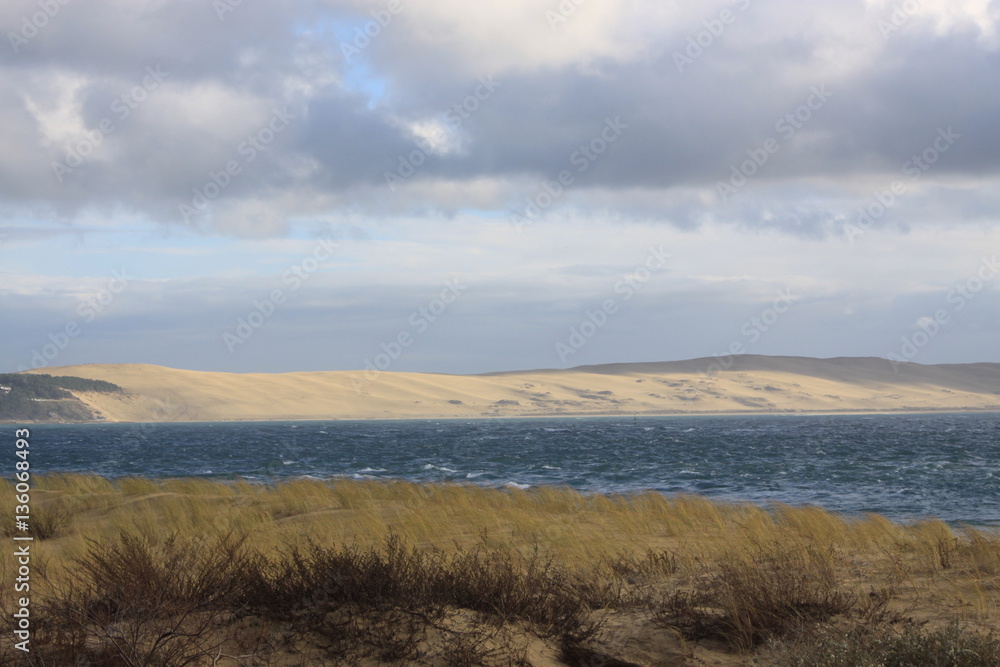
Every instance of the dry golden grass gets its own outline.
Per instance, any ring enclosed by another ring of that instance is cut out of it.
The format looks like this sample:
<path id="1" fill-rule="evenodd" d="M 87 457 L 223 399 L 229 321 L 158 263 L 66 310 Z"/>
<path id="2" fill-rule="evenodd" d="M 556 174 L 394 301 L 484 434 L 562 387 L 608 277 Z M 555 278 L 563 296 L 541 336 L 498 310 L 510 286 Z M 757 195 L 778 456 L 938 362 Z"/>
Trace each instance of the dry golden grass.
<path id="1" fill-rule="evenodd" d="M 751 654 L 768 665 L 766 642 L 788 636 L 805 625 L 844 622 L 881 627 L 904 621 L 938 631 L 956 620 L 970 628 L 995 626 L 1000 619 L 1000 535 L 993 531 L 951 527 L 939 520 L 900 525 L 877 515 L 851 519 L 813 507 L 761 506 L 720 502 L 696 496 L 666 496 L 652 492 L 629 495 L 589 495 L 566 488 L 496 489 L 454 484 L 302 479 L 269 485 L 199 479 L 106 479 L 89 475 L 50 475 L 36 478 L 32 496 L 32 523 L 37 531 L 32 563 L 42 597 L 66 590 L 81 578 L 81 564 L 134 537 L 150 547 L 180 543 L 215 543 L 227 536 L 242 536 L 241 546 L 276 567 L 287 567 L 292 550 L 333 558 L 325 549 L 354 549 L 357 553 L 384 554 L 387 543 L 412 544 L 418 553 L 435 554 L 434 567 L 471 567 L 463 554 L 473 547 L 502 564 L 513 558 L 546 558 L 582 586 L 575 594 L 591 608 L 628 609 L 642 617 L 643 635 L 629 645 L 673 641 L 687 658 L 703 654 L 737 663 Z M 0 481 L 0 522 L 12 526 L 13 485 Z M 12 561 L 7 557 L 1 566 L 5 583 L 12 581 Z M 607 648 L 616 646 L 614 634 L 597 635 Z M 277 660 L 244 664 L 300 664 Z M 413 567 L 431 567 L 414 556 Z M 354 558 L 339 553 L 337 563 Z M 721 638 L 726 649 L 710 643 Z"/>

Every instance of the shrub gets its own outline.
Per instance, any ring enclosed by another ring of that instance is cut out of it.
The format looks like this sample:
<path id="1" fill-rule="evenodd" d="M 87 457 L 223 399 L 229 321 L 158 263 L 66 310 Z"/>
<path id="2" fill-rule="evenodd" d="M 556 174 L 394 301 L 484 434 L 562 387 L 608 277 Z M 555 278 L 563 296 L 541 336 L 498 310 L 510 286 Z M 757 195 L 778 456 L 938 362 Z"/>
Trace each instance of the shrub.
<path id="1" fill-rule="evenodd" d="M 826 629 L 805 636 L 793 644 L 778 650 L 779 660 L 790 667 L 909 667 L 919 665 L 939 667 L 994 667 L 1000 663 L 1000 638 L 993 634 L 983 635 L 962 628 L 956 621 L 946 628 L 932 632 L 923 632 L 911 622 L 900 632 L 884 627 L 874 628 L 861 628 L 846 634 Z"/>
<path id="2" fill-rule="evenodd" d="M 221 618 L 232 612 L 243 595 L 248 573 L 255 567 L 255 558 L 244 546 L 244 539 L 228 535 L 212 540 L 195 538 L 184 540 L 175 535 L 159 544 L 137 535 L 122 532 L 116 542 L 106 543 L 91 542 L 87 555 L 75 561 L 75 580 L 68 586 L 56 591 L 42 607 L 38 625 L 43 634 L 34 651 L 40 664 L 176 665 L 193 663 L 217 650 L 221 643 L 210 631 Z"/>
<path id="3" fill-rule="evenodd" d="M 713 637 L 722 639 L 740 650 L 749 650 L 770 638 L 782 636 L 806 624 L 820 622 L 849 611 L 856 605 L 856 597 L 840 589 L 829 557 L 812 548 L 789 545 L 772 545 L 748 554 L 731 554 L 720 559 L 712 570 L 699 580 L 692 591 L 676 591 L 667 596 L 656 617 L 662 624 L 675 627 L 690 639 Z"/>

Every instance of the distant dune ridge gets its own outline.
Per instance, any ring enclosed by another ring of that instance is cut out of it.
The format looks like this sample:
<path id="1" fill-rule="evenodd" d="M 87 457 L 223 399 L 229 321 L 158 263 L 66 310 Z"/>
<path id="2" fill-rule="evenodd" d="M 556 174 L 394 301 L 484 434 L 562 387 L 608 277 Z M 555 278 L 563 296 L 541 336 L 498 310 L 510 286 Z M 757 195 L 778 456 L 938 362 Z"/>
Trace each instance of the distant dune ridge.
<path id="1" fill-rule="evenodd" d="M 743 355 L 728 358 L 726 368 L 714 357 L 673 362 L 604 364 L 571 368 L 464 375 L 421 373 L 344 371 L 244 374 L 188 371 L 143 364 L 82 365 L 39 369 L 30 372 L 74 376 L 111 382 L 125 388 L 125 394 L 74 393 L 100 420 L 118 422 L 408 418 L 452 418 L 549 416 L 833 412 L 872 412 L 1000 410 L 1000 363 L 942 365 L 894 364 L 881 358 L 816 358 Z"/>

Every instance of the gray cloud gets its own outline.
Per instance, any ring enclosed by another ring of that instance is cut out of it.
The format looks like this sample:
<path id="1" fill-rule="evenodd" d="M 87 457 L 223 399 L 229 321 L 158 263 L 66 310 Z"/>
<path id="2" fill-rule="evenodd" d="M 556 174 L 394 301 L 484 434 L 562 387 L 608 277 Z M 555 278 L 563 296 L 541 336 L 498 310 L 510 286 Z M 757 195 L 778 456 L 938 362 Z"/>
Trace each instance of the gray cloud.
<path id="1" fill-rule="evenodd" d="M 1000 77 L 995 46 L 978 38 L 970 22 L 940 32 L 930 18 L 914 18 L 886 41 L 879 35 L 874 14 L 859 3 L 828 9 L 810 3 L 748 8 L 681 74 L 674 57 L 715 13 L 709 8 L 678 23 L 614 25 L 616 39 L 641 41 L 641 49 L 558 61 L 506 58 L 495 71 L 470 71 L 492 59 L 459 39 L 428 42 L 418 29 L 461 23 L 431 8 L 408 7 L 349 62 L 340 46 L 378 3 L 244 3 L 219 20 L 211 6 L 187 3 L 121 5 L 109 1 L 67 5 L 16 54 L 8 53 L 0 69 L 5 91 L 0 110 L 6 153 L 0 160 L 0 198 L 8 211 L 49 210 L 69 221 L 85 210 L 129 210 L 169 224 L 179 222 L 177 207 L 238 153 L 242 141 L 265 125 L 273 108 L 293 108 L 297 120 L 220 194 L 218 201 L 271 199 L 295 214 L 381 209 L 386 173 L 416 147 L 408 124 L 437 120 L 476 89 L 478 77 L 494 75 L 501 86 L 459 127 L 462 151 L 428 154 L 396 203 L 413 212 L 452 209 L 439 198 L 440 183 L 498 179 L 500 208 L 519 198 L 518 178 L 551 178 L 571 166 L 573 152 L 599 135 L 605 119 L 618 117 L 629 126 L 618 142 L 577 177 L 573 189 L 646 187 L 667 192 L 680 187 L 712 189 L 769 136 L 781 145 L 753 181 L 889 177 L 933 140 L 938 127 L 952 127 L 964 137 L 930 174 L 936 180 L 952 174 L 995 174 L 1000 160 Z M 51 168 L 83 131 L 93 132 L 107 116 L 117 121 L 115 130 L 85 163 L 59 183 Z M 116 101 L 141 82 L 146 66 L 161 67 L 170 77 L 123 121 L 110 111 Z M 834 92 L 791 137 L 775 124 L 807 101 L 814 85 Z M 11 2 L 0 17 L 3 32 L 17 31 L 35 3 Z M 230 233 L 283 233 L 283 227 L 262 222 L 262 230 L 222 223 Z M 795 31 L 789 27 L 822 13 L 832 24 Z M 782 217 L 759 216 L 755 223 L 787 228 Z M 698 216 L 663 216 L 679 224 Z M 844 61 L 865 61 L 837 67 L 836 51 Z"/>

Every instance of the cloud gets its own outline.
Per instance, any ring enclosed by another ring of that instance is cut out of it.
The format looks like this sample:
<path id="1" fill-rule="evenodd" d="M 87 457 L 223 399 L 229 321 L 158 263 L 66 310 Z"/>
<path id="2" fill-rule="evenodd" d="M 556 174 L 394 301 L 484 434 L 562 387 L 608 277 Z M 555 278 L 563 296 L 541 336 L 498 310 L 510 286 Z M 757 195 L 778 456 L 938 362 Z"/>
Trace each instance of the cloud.
<path id="1" fill-rule="evenodd" d="M 0 146 L 0 304 L 17 322 L 5 363 L 16 365 L 71 315 L 79 293 L 124 264 L 143 269 L 133 288 L 65 354 L 81 361 L 141 356 L 153 349 L 163 362 L 181 366 L 186 355 L 221 369 L 354 367 L 448 276 L 461 275 L 477 287 L 398 368 L 456 370 L 556 364 L 549 347 L 657 242 L 677 247 L 673 264 L 572 362 L 618 361 L 615 345 L 648 359 L 705 356 L 724 349 L 778 288 L 793 286 L 803 297 L 755 351 L 884 354 L 996 240 L 1000 184 L 1000 4 L 983 0 L 802 2 L 742 0 L 689 4 L 642 1 L 461 3 L 456 0 L 307 0 L 285 3 L 218 3 L 106 0 L 68 2 L 41 18 L 36 0 L 13 0 L 0 7 Z M 224 330 L 328 232 L 343 243 L 335 258 L 239 354 L 218 356 Z M 958 321 L 921 353 L 927 359 L 989 356 L 991 286 L 967 309 L 968 327 Z M 962 352 L 944 352 L 949 335 L 963 342 Z M 185 341 L 175 355 L 161 342 Z M 321 357 L 333 337 L 338 351 Z M 290 338 L 303 344 L 278 353 Z"/>
<path id="2" fill-rule="evenodd" d="M 852 184 L 876 185 L 929 142 L 940 127 L 952 127 L 965 138 L 927 177 L 947 190 L 953 174 L 997 174 L 1000 136 L 994 120 L 1000 110 L 995 8 L 987 2 L 921 3 L 918 11 L 894 17 L 894 5 L 883 3 L 714 3 L 681 9 L 656 3 L 497 3 L 493 11 L 474 11 L 452 0 L 400 5 L 394 14 L 381 2 L 325 2 L 242 4 L 220 16 L 207 4 L 106 1 L 66 5 L 0 66 L 5 98 L 0 106 L 5 151 L 0 160 L 0 205 L 10 213 L 44 210 L 69 222 L 91 211 L 128 211 L 168 225 L 189 223 L 178 209 L 233 159 L 243 171 L 205 210 L 200 224 L 234 235 L 282 235 L 288 227 L 270 215 L 235 216 L 267 199 L 296 216 L 352 211 L 448 212 L 468 205 L 503 209 L 523 196 L 524 182 L 553 177 L 568 166 L 574 151 L 594 140 L 607 118 L 621 118 L 629 130 L 573 184 L 578 193 L 648 189 L 669 201 L 693 189 L 711 190 L 768 137 L 779 140 L 779 151 L 755 174 L 752 184 L 822 182 L 832 196 L 850 200 Z M 418 145 L 431 127 L 450 150 L 428 150 L 397 192 L 386 187 L 386 178 Z M 250 163 L 243 142 L 265 129 L 275 109 L 289 108 L 297 118 Z M 53 169 L 108 117 L 116 127 L 61 181 Z M 486 75 L 501 84 L 457 127 L 447 127 L 446 114 L 471 96 Z M 806 104 L 817 85 L 833 93 L 794 134 L 777 124 Z M 36 3 L 9 2 L 0 18 L 3 33 L 20 34 Z M 169 74 L 122 118 L 121 100 L 142 84 L 149 66 Z M 659 217 L 679 225 L 717 214 L 709 201 L 680 215 L 664 208 Z M 679 72 L 675 54 L 686 53 L 692 40 L 706 42 L 691 65 Z M 760 215 L 751 223 L 787 228 L 783 216 Z M 373 26 L 378 32 L 353 53 L 344 50 Z M 610 209 L 625 215 L 647 211 L 631 209 L 623 195 Z M 885 39 L 879 23 L 889 21 L 895 30 Z M 793 196 L 784 208 L 809 206 Z"/>

